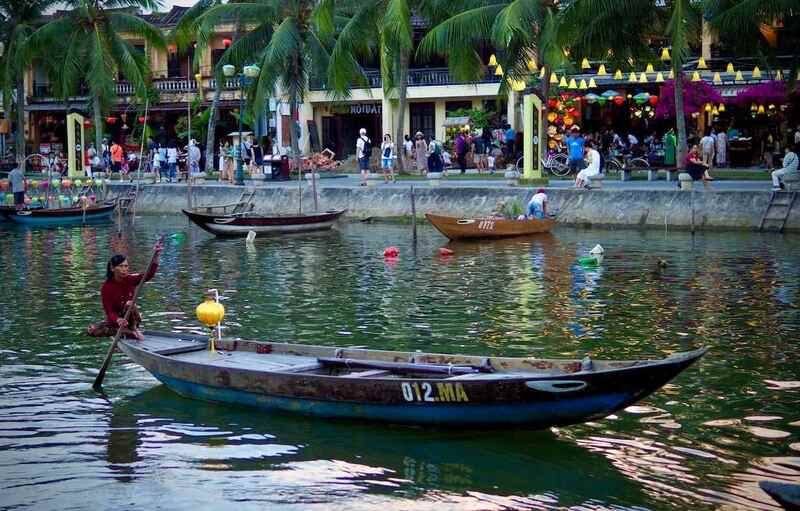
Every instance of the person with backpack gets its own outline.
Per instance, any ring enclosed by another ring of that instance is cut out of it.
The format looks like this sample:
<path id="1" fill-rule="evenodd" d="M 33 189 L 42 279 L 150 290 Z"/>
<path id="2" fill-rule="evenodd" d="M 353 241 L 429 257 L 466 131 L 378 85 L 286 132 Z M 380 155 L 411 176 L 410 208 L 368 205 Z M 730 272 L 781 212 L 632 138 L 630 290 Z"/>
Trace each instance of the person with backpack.
<path id="1" fill-rule="evenodd" d="M 381 146 L 381 159 L 382 165 L 381 165 L 384 176 L 385 182 L 395 182 L 395 177 L 393 171 L 393 160 L 396 156 L 394 152 L 394 145 L 392 141 L 391 135 L 387 133 L 383 138 L 383 142 Z"/>
<path id="2" fill-rule="evenodd" d="M 361 128 L 359 132 L 359 136 L 356 143 L 356 154 L 362 179 L 361 186 L 367 186 L 367 179 L 369 171 L 369 162 L 372 150 L 372 144 L 371 140 L 367 135 L 366 129 Z"/>
<path id="3" fill-rule="evenodd" d="M 444 168 L 442 157 L 442 145 L 432 137 L 428 147 L 429 156 L 428 157 L 428 166 L 429 172 L 436 172 L 440 173 L 443 172 Z"/>

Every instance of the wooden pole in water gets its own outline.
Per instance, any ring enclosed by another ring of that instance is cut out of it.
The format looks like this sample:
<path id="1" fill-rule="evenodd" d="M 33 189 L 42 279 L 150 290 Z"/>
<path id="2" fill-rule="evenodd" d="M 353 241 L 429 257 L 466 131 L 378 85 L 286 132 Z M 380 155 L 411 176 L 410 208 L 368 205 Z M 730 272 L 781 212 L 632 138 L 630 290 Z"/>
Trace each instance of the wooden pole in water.
<path id="1" fill-rule="evenodd" d="M 691 196 L 690 194 L 691 210 L 691 233 L 694 234 L 695 232 L 695 217 L 694 196 L 694 187 L 692 187 Z"/>
<path id="2" fill-rule="evenodd" d="M 414 187 L 415 186 L 411 185 L 410 190 L 411 203 L 412 225 L 412 238 L 415 245 L 417 241 L 417 220 L 416 215 L 415 196 Z"/>

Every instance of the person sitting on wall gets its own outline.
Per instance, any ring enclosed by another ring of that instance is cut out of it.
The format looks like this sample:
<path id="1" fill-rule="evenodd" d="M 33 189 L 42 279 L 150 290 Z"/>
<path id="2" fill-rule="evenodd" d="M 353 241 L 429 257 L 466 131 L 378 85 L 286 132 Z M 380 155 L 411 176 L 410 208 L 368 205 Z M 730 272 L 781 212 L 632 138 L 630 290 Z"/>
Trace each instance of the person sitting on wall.
<path id="1" fill-rule="evenodd" d="M 773 186 L 773 191 L 778 191 L 783 189 L 784 185 L 780 179 L 788 174 L 792 174 L 796 177 L 798 173 L 798 155 L 796 154 L 797 148 L 796 144 L 789 144 L 785 149 L 785 154 L 782 168 L 771 173 Z"/>
<path id="2" fill-rule="evenodd" d="M 591 177 L 599 175 L 601 172 L 601 158 L 599 153 L 595 148 L 593 142 L 589 142 L 584 149 L 585 159 L 587 166 L 577 174 L 575 182 L 575 188 L 588 188 L 588 183 Z"/>
<path id="3" fill-rule="evenodd" d="M 706 172 L 708 169 L 703 160 L 700 151 L 699 145 L 695 144 L 691 148 L 685 159 L 686 172 L 691 176 L 693 181 L 702 180 L 705 187 L 708 187 L 708 180 L 706 176 Z"/>

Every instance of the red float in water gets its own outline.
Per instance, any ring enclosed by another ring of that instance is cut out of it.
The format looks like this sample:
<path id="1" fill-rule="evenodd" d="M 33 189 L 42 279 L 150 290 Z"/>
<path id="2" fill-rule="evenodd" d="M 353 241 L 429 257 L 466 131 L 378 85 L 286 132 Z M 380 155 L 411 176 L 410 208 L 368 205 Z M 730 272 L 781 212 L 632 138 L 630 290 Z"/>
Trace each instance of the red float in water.
<path id="1" fill-rule="evenodd" d="M 399 248 L 395 246 L 391 246 L 386 248 L 383 253 L 383 256 L 386 257 L 394 258 L 399 256 L 400 252 Z"/>
<path id="2" fill-rule="evenodd" d="M 451 256 L 455 254 L 452 250 L 445 247 L 440 247 L 438 251 L 439 255 L 442 256 Z"/>

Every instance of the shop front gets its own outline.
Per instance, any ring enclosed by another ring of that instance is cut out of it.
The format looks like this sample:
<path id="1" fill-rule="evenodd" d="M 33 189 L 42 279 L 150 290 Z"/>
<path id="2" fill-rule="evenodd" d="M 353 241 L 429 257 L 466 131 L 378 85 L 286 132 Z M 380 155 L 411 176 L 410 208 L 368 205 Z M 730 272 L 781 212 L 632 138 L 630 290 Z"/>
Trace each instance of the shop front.
<path id="1" fill-rule="evenodd" d="M 322 110 L 321 122 L 322 134 L 322 147 L 332 150 L 336 155 L 337 159 L 342 159 L 355 153 L 356 143 L 360 129 L 364 128 L 375 146 L 379 146 L 382 139 L 381 127 L 383 110 L 380 102 L 372 102 L 368 103 L 356 103 L 344 105 L 319 106 Z"/>

